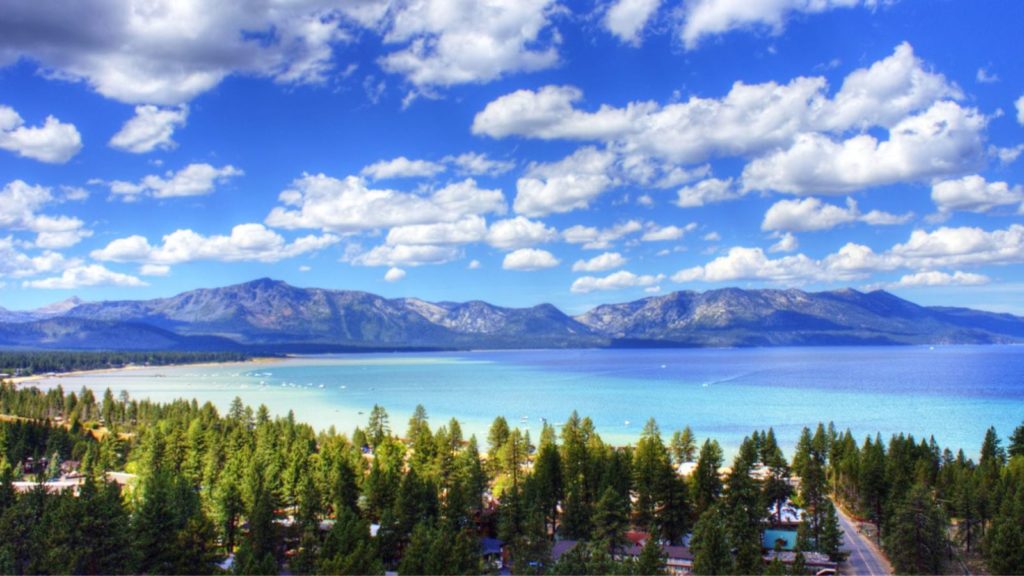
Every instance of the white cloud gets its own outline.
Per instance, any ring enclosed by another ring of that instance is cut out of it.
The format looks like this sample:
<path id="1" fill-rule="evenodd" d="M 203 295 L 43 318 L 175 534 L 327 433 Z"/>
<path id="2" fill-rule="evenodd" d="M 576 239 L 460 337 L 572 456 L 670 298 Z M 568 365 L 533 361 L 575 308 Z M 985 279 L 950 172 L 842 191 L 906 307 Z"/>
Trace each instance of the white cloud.
<path id="1" fill-rule="evenodd" d="M 61 276 L 23 282 L 26 287 L 42 289 L 74 289 L 82 287 L 105 286 L 139 287 L 148 285 L 136 277 L 112 271 L 101 265 L 94 264 L 85 266 L 77 266 L 64 270 Z"/>
<path id="2" fill-rule="evenodd" d="M 265 220 L 268 225 L 287 229 L 308 228 L 347 233 L 389 227 L 459 221 L 468 216 L 490 213 L 503 214 L 507 209 L 501 190 L 479 188 L 474 180 L 468 179 L 448 185 L 426 196 L 386 189 L 370 189 L 362 178 L 350 176 L 340 180 L 323 174 L 306 175 L 292 182 L 292 187 L 278 195 L 284 206 L 274 207 Z"/>
<path id="3" fill-rule="evenodd" d="M 139 274 L 145 276 L 156 276 L 160 277 L 168 275 L 170 272 L 170 266 L 157 264 L 143 264 L 139 270 Z"/>
<path id="4" fill-rule="evenodd" d="M 989 84 L 999 82 L 1000 79 L 998 75 L 994 73 L 990 73 L 985 67 L 981 67 L 977 70 L 976 77 L 977 82 L 985 84 Z"/>
<path id="5" fill-rule="evenodd" d="M 680 189 L 677 194 L 676 205 L 683 208 L 699 207 L 704 205 L 734 200 L 743 196 L 746 192 L 734 185 L 731 178 L 725 179 L 710 178 L 701 181 L 691 186 L 687 186 Z"/>
<path id="6" fill-rule="evenodd" d="M 446 169 L 442 164 L 424 160 L 411 160 L 403 156 L 389 160 L 382 160 L 363 168 L 361 174 L 375 180 L 403 178 L 427 178 L 435 176 Z"/>
<path id="7" fill-rule="evenodd" d="M 697 223 L 690 223 L 683 227 L 672 225 L 662 227 L 652 223 L 649 223 L 645 233 L 641 236 L 640 240 L 646 242 L 652 242 L 678 240 L 683 237 L 686 233 L 697 229 Z"/>
<path id="8" fill-rule="evenodd" d="M 514 161 L 508 159 L 507 161 L 490 159 L 486 154 L 480 153 L 469 152 L 454 156 L 447 156 L 444 161 L 453 165 L 459 174 L 473 176 L 498 176 L 512 170 L 516 165 Z"/>
<path id="9" fill-rule="evenodd" d="M 603 277 L 583 276 L 574 281 L 570 289 L 571 292 L 583 294 L 595 291 L 608 291 L 636 287 L 651 287 L 665 279 L 664 274 L 652 275 L 637 275 L 631 272 L 622 270 Z"/>
<path id="10" fill-rule="evenodd" d="M 687 100 L 660 105 L 650 101 L 633 101 L 622 107 L 602 105 L 592 112 L 577 107 L 584 97 L 579 89 L 571 86 L 546 86 L 536 90 L 520 90 L 492 100 L 473 118 L 472 133 L 499 138 L 518 136 L 530 138 L 605 142 L 613 153 L 623 157 L 653 158 L 678 164 L 694 164 L 719 156 L 755 156 L 774 149 L 790 147 L 799 138 L 819 136 L 822 131 L 838 134 L 877 126 L 891 129 L 910 114 L 924 110 L 945 99 L 959 99 L 963 93 L 941 75 L 929 71 L 907 43 L 896 46 L 892 54 L 866 68 L 851 72 L 833 98 L 827 95 L 828 83 L 824 77 L 798 77 L 784 84 L 769 82 L 758 84 L 734 83 L 728 93 L 720 98 L 692 96 Z M 921 126 L 902 126 L 906 130 L 925 128 Z"/>
<path id="11" fill-rule="evenodd" d="M 527 247 L 542 243 L 550 242 L 558 239 L 559 235 L 556 229 L 546 226 L 543 222 L 530 220 L 522 216 L 518 216 L 514 218 L 502 220 L 492 223 L 487 233 L 487 243 L 499 249 L 509 250 Z"/>
<path id="12" fill-rule="evenodd" d="M 428 264 L 442 264 L 457 259 L 462 255 L 459 248 L 455 246 L 415 245 L 381 245 L 361 254 L 355 255 L 347 260 L 353 264 L 364 266 L 387 266 L 391 267 L 404 266 L 416 266 Z"/>
<path id="13" fill-rule="evenodd" d="M 587 260 L 579 260 L 572 265 L 572 272 L 601 272 L 610 270 L 624 266 L 629 261 L 618 252 L 606 252 Z"/>
<path id="14" fill-rule="evenodd" d="M 396 282 L 403 279 L 406 275 L 406 271 L 400 268 L 394 267 L 390 267 L 387 271 L 384 276 L 384 280 L 388 282 Z"/>
<path id="15" fill-rule="evenodd" d="M 467 2 L 456 0 L 424 0 L 416 2 L 399 3 L 394 11 L 390 27 L 384 37 L 385 45 L 404 45 L 402 49 L 383 55 L 379 64 L 387 71 L 403 75 L 410 83 L 422 89 L 460 84 L 488 82 L 514 72 L 528 72 L 553 67 L 558 61 L 557 32 L 552 29 L 550 19 L 555 11 L 554 0 L 492 0 L 488 2 Z"/>
<path id="16" fill-rule="evenodd" d="M 924 271 L 913 274 L 904 275 L 896 282 L 888 286 L 892 288 L 919 287 L 946 286 L 954 285 L 965 286 L 975 286 L 990 283 L 990 278 L 985 275 L 956 271 L 952 274 L 938 271 Z"/>
<path id="17" fill-rule="evenodd" d="M 1009 147 L 999 147 L 992 145 L 989 146 L 989 155 L 998 159 L 1001 164 L 1010 164 L 1016 161 L 1024 150 L 1024 144 L 1018 144 L 1017 146 Z"/>
<path id="18" fill-rule="evenodd" d="M 801 134 L 791 147 L 754 160 L 743 169 L 743 187 L 749 190 L 772 190 L 797 194 L 844 194 L 858 189 L 907 181 L 916 181 L 964 172 L 982 163 L 984 157 L 983 132 L 988 120 L 974 109 L 965 109 L 952 102 L 942 100 L 923 113 L 902 120 L 890 129 L 889 140 L 880 142 L 870 134 L 860 134 L 840 143 L 820 134 Z"/>
<path id="19" fill-rule="evenodd" d="M 603 21 L 606 28 L 623 42 L 638 47 L 642 42 L 641 35 L 646 24 L 657 11 L 662 0 L 617 0 L 608 10 Z"/>
<path id="20" fill-rule="evenodd" d="M 479 260 L 473 259 L 475 260 L 471 260 L 467 266 L 467 269 L 474 270 L 481 269 L 482 265 Z"/>
<path id="21" fill-rule="evenodd" d="M 582 244 L 584 249 L 593 250 L 603 250 L 608 248 L 615 242 L 627 235 L 638 232 L 643 229 L 643 224 L 638 220 L 630 220 L 612 226 L 608 228 L 601 229 L 594 227 L 579 225 L 575 225 L 563 231 L 562 236 L 565 241 L 571 244 Z"/>
<path id="22" fill-rule="evenodd" d="M 127 103 L 173 105 L 184 103 L 218 85 L 226 77 L 235 73 L 267 77 L 279 83 L 322 83 L 332 75 L 334 47 L 349 42 L 356 28 L 376 27 L 390 4 L 382 0 L 363 0 L 341 3 L 318 0 L 261 3 L 241 2 L 201 2 L 197 0 L 156 0 L 142 4 L 129 0 L 83 0 L 56 8 L 27 1 L 5 6 L 5 18 L 0 24 L 0 65 L 26 59 L 38 63 L 40 70 L 50 77 L 74 81 L 82 80 L 101 95 Z"/>
<path id="23" fill-rule="evenodd" d="M 850 243 L 817 261 L 801 254 L 772 259 L 768 258 L 761 248 L 738 247 L 704 265 L 681 270 L 671 277 L 677 282 L 728 282 L 740 280 L 755 280 L 791 284 L 814 282 L 834 283 L 861 278 L 872 273 L 899 269 L 924 270 L 983 265 L 1003 265 L 1024 263 L 1024 225 L 1014 224 L 1007 228 L 988 231 L 972 227 L 942 228 L 932 231 L 916 230 L 912 232 L 907 242 L 895 245 L 885 252 L 877 253 L 867 246 Z"/>
<path id="24" fill-rule="evenodd" d="M 1017 113 L 1017 120 L 1019 124 L 1024 125 L 1024 94 L 1015 101 L 1015 106 Z"/>
<path id="25" fill-rule="evenodd" d="M 853 199 L 847 198 L 845 207 L 827 204 L 816 198 L 810 197 L 804 199 L 782 200 L 772 205 L 766 213 L 761 226 L 762 230 L 773 231 L 800 232 L 826 230 L 848 223 L 863 222 L 872 225 L 892 225 L 905 223 L 914 215 L 910 214 L 898 215 L 875 210 L 863 215 Z"/>
<path id="26" fill-rule="evenodd" d="M 717 232 L 713 231 L 708 233 L 703 236 L 703 240 L 709 242 L 716 242 L 721 240 L 721 235 Z"/>
<path id="27" fill-rule="evenodd" d="M 988 182 L 980 175 L 969 175 L 962 178 L 935 182 L 932 187 L 931 196 L 941 214 L 956 211 L 964 211 L 980 213 L 989 212 L 1005 206 L 1014 206 L 1019 213 L 1024 213 L 1024 187 L 1018 185 L 1011 188 L 1006 182 Z"/>
<path id="28" fill-rule="evenodd" d="M 88 230 L 80 219 L 67 216 L 50 216 L 37 213 L 48 204 L 58 201 L 47 187 L 30 185 L 21 180 L 15 180 L 5 185 L 0 192 L 0 229 L 21 230 L 28 231 L 36 234 L 34 245 L 41 248 L 51 248 L 55 249 L 71 247 L 79 242 L 84 238 L 92 236 L 92 231 Z"/>
<path id="29" fill-rule="evenodd" d="M 228 164 L 219 168 L 206 163 L 193 163 L 177 171 L 167 171 L 164 176 L 148 175 L 137 183 L 116 180 L 105 183 L 110 187 L 112 197 L 135 202 L 140 196 L 150 196 L 156 198 L 187 197 L 211 194 L 218 184 L 223 184 L 232 178 L 244 175 L 242 170 Z"/>
<path id="30" fill-rule="evenodd" d="M 167 150 L 175 148 L 177 144 L 172 139 L 175 129 L 185 125 L 189 111 L 188 106 L 184 104 L 178 107 L 162 108 L 151 105 L 144 105 L 135 107 L 135 115 L 124 124 L 119 132 L 110 139 L 109 145 L 114 148 L 137 154 L 147 153 L 159 148 Z"/>
<path id="31" fill-rule="evenodd" d="M 799 241 L 792 233 L 787 232 L 776 237 L 779 239 L 769 248 L 769 252 L 775 253 L 782 252 L 793 252 L 799 248 Z"/>
<path id="32" fill-rule="evenodd" d="M 753 28 L 765 28 L 776 34 L 782 33 L 786 20 L 792 13 L 818 13 L 836 9 L 863 6 L 873 9 L 880 0 L 772 0 L 760 2 L 751 2 L 747 0 L 691 0 L 685 4 L 680 35 L 687 50 L 695 49 L 703 39 L 732 31 Z"/>
<path id="33" fill-rule="evenodd" d="M 25 126 L 22 117 L 11 107 L 0 105 L 0 148 L 16 153 L 20 156 L 48 163 L 62 164 L 67 162 L 82 149 L 81 136 L 73 124 L 64 123 L 52 116 L 47 116 L 42 126 L 34 127 Z"/>
<path id="34" fill-rule="evenodd" d="M 551 268 L 558 266 L 559 261 L 554 255 L 547 251 L 538 249 L 528 248 L 523 248 L 507 254 L 504 258 L 502 267 L 507 270 L 530 271 Z"/>
<path id="35" fill-rule="evenodd" d="M 139 262 L 162 265 L 170 265 L 199 260 L 218 261 L 246 261 L 275 262 L 302 254 L 319 250 L 338 242 L 340 238 L 330 235 L 301 237 L 289 243 L 279 234 L 261 224 L 252 223 L 236 225 L 229 235 L 205 236 L 188 229 L 182 229 L 164 236 L 160 245 L 152 246 L 145 237 L 136 235 L 113 240 L 105 247 L 91 252 L 92 258 L 102 261 L 127 262 Z"/>
<path id="36" fill-rule="evenodd" d="M 456 222 L 443 222 L 431 224 L 419 224 L 393 227 L 388 232 L 386 240 L 387 245 L 437 245 L 464 244 L 482 241 L 486 238 L 488 230 L 484 218 L 476 215 L 470 215 Z"/>
<path id="37" fill-rule="evenodd" d="M 516 212 L 533 217 L 565 212 L 586 207 L 603 192 L 614 185 L 614 180 L 608 175 L 615 160 L 614 154 L 591 147 L 584 147 L 559 162 L 532 165 L 525 176 L 517 181 L 517 194 L 513 204 Z"/>
<path id="38" fill-rule="evenodd" d="M 312 270 L 312 267 L 311 267 L 307 265 L 300 265 L 297 269 L 301 272 L 308 272 Z"/>
<path id="39" fill-rule="evenodd" d="M 67 260 L 59 253 L 48 250 L 37 256 L 29 256 L 16 249 L 16 242 L 12 236 L 0 237 L 0 277 L 7 277 L 20 278 L 58 271 L 70 266 L 75 266 L 81 264 L 77 259 Z"/>

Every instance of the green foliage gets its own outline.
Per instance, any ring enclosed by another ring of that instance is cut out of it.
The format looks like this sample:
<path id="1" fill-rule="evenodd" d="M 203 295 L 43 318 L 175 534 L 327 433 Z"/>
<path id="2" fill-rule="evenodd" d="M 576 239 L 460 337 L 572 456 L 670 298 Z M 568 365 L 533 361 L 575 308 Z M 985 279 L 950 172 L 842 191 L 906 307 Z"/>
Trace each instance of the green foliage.
<path id="1" fill-rule="evenodd" d="M 698 575 L 709 576 L 732 574 L 736 573 L 732 555 L 732 546 L 729 540 L 726 521 L 718 507 L 714 506 L 705 511 L 700 517 L 695 526 L 691 541 L 691 550 L 694 554 L 693 573 Z"/>
<path id="2" fill-rule="evenodd" d="M 886 551 L 896 571 L 902 574 L 932 574 L 939 573 L 946 555 L 945 522 L 941 509 L 934 502 L 926 487 L 917 485 L 910 489 L 904 499 L 896 505 L 885 539 Z"/>

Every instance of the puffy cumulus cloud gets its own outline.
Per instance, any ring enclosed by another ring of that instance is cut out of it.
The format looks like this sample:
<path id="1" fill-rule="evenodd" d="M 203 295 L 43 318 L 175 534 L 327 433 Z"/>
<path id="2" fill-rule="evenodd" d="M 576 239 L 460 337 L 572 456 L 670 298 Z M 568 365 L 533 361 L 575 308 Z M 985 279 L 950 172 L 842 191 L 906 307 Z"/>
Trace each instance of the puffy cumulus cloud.
<path id="1" fill-rule="evenodd" d="M 574 263 L 572 267 L 572 272 L 603 272 L 624 266 L 629 261 L 618 252 L 606 252 L 587 260 L 579 260 Z"/>
<path id="2" fill-rule="evenodd" d="M 67 162 L 81 150 L 82 146 L 81 136 L 73 124 L 64 123 L 52 116 L 47 116 L 42 126 L 32 127 L 26 126 L 22 117 L 11 107 L 0 105 L 0 148 L 16 153 L 20 156 L 48 163 L 62 164 Z"/>
<path id="3" fill-rule="evenodd" d="M 450 184 L 425 196 L 386 189 L 371 189 L 362 178 L 351 176 L 340 179 L 321 174 L 312 175 L 306 174 L 292 183 L 292 187 L 278 195 L 284 206 L 274 207 L 265 220 L 267 225 L 288 229 L 310 228 L 346 233 L 389 227 L 459 221 L 468 216 L 491 213 L 502 214 L 508 210 L 501 190 L 479 188 L 473 178 Z"/>
<path id="4" fill-rule="evenodd" d="M 187 120 L 189 109 L 185 104 L 177 107 L 163 108 L 151 105 L 136 106 L 135 115 L 124 124 L 119 132 L 110 139 L 109 143 L 111 147 L 136 154 L 147 153 L 157 149 L 173 149 L 177 145 L 172 138 L 175 129 L 184 126 Z"/>
<path id="5" fill-rule="evenodd" d="M 672 280 L 678 283 L 698 281 L 707 282 L 728 282 L 740 280 L 763 280 L 775 282 L 803 282 L 818 276 L 819 268 L 815 262 L 802 254 L 775 259 L 769 259 L 761 248 L 732 247 L 726 255 L 719 257 L 704 265 L 681 270 L 672 276 Z"/>
<path id="6" fill-rule="evenodd" d="M 664 274 L 652 275 L 638 275 L 628 271 L 622 270 L 603 277 L 586 276 L 576 279 L 571 286 L 570 292 L 583 294 L 595 291 L 609 291 L 637 287 L 652 287 L 665 279 Z"/>
<path id="7" fill-rule="evenodd" d="M 773 231 L 800 232 L 826 230 L 848 223 L 862 222 L 874 225 L 892 225 L 906 223 L 914 214 L 897 215 L 877 210 L 865 214 L 861 212 L 853 199 L 847 198 L 845 207 L 825 203 L 816 198 L 811 197 L 797 200 L 783 200 L 775 203 L 767 211 L 761 225 L 762 230 Z"/>
<path id="8" fill-rule="evenodd" d="M 825 129 L 842 131 L 850 127 L 864 129 L 874 125 L 888 127 L 894 125 L 911 113 L 927 108 L 940 99 L 962 99 L 963 94 L 960 88 L 940 74 L 928 70 L 926 64 L 914 54 L 913 49 L 909 43 L 904 42 L 896 47 L 892 55 L 874 63 L 869 67 L 855 70 L 845 78 L 839 91 L 823 110 L 819 118 L 820 126 Z"/>
<path id="9" fill-rule="evenodd" d="M 889 140 L 880 141 L 868 134 L 861 134 L 843 141 L 836 141 L 822 134 L 801 134 L 790 147 L 754 160 L 745 167 L 742 175 L 744 188 L 750 190 L 770 190 L 798 194 L 820 193 L 843 194 L 862 188 L 885 185 L 903 181 L 916 181 L 963 172 L 979 165 L 984 159 L 984 129 L 988 120 L 976 110 L 963 108 L 951 101 L 940 101 L 924 112 L 904 119 L 889 130 Z"/>
<path id="10" fill-rule="evenodd" d="M 862 6 L 874 9 L 880 0 L 773 0 L 762 2 L 750 2 L 746 0 L 694 0 L 685 3 L 682 23 L 679 33 L 687 50 L 695 49 L 703 39 L 739 29 L 765 28 L 776 34 L 780 33 L 784 28 L 786 19 L 795 13 L 818 13 L 836 9 Z"/>
<path id="11" fill-rule="evenodd" d="M 796 251 L 799 247 L 799 242 L 795 235 L 789 232 L 787 232 L 776 236 L 777 240 L 769 249 L 769 252 L 775 253 L 780 252 L 791 252 Z"/>
<path id="12" fill-rule="evenodd" d="M 582 244 L 583 249 L 594 250 L 603 250 L 608 248 L 615 242 L 626 236 L 643 230 L 644 226 L 640 220 L 630 220 L 625 222 L 619 223 L 607 228 L 601 228 L 579 225 L 575 225 L 562 231 L 562 237 L 569 244 Z"/>
<path id="13" fill-rule="evenodd" d="M 401 75 L 420 89 L 491 81 L 510 73 L 536 71 L 554 66 L 558 61 L 558 36 L 551 24 L 551 17 L 556 13 L 554 0 L 493 0 L 486 2 L 467 2 L 463 0 L 424 0 L 399 2 L 393 7 L 390 25 L 384 37 L 385 45 L 398 45 L 402 47 L 381 57 L 380 64 L 387 71 Z"/>
<path id="14" fill-rule="evenodd" d="M 49 77 L 85 81 L 91 88 L 106 97 L 128 103 L 172 105 L 182 104 L 218 85 L 226 76 L 237 73 L 267 77 L 281 83 L 318 83 L 327 80 L 334 66 L 333 47 L 348 42 L 358 28 L 377 26 L 390 4 L 383 0 L 357 0 L 341 3 L 325 0 L 208 3 L 198 0 L 156 0 L 142 4 L 129 0 L 83 0 L 58 7 L 30 2 L 18 2 L 5 6 L 5 16 L 0 24 L 0 65 L 26 59 L 36 62 Z"/>
<path id="15" fill-rule="evenodd" d="M 584 98 L 582 91 L 575 87 L 549 85 L 536 90 L 522 89 L 500 97 L 489 103 L 474 118 L 471 129 L 472 133 L 497 138 L 512 136 L 522 136 L 541 139 L 600 140 L 612 139 L 631 133 L 645 116 L 657 110 L 657 105 L 652 102 L 630 103 L 625 109 L 604 105 L 596 112 L 587 112 L 576 109 L 573 105 Z"/>
<path id="16" fill-rule="evenodd" d="M 1017 113 L 1017 122 L 1024 126 L 1024 94 L 1015 101 L 1015 106 Z"/>
<path id="17" fill-rule="evenodd" d="M 963 286 L 975 286 L 990 283 L 990 278 L 980 274 L 956 271 L 952 274 L 939 271 L 923 271 L 902 276 L 898 281 L 888 286 L 892 288 L 921 287 L 946 286 L 956 285 Z"/>
<path id="18" fill-rule="evenodd" d="M 458 259 L 462 254 L 459 248 L 455 246 L 431 245 L 380 245 L 370 250 L 345 259 L 354 265 L 367 266 L 387 266 L 391 267 L 406 266 L 418 266 L 428 264 L 442 264 Z"/>
<path id="19" fill-rule="evenodd" d="M 138 287 L 148 285 L 137 277 L 112 271 L 99 264 L 83 265 L 66 268 L 60 276 L 22 282 L 25 287 L 44 289 L 74 289 L 83 287 L 106 286 Z"/>
<path id="20" fill-rule="evenodd" d="M 833 98 L 828 96 L 828 83 L 824 77 L 798 77 L 786 83 L 768 82 L 757 84 L 735 83 L 726 95 L 716 98 L 693 96 L 686 100 L 663 105 L 649 101 L 630 102 L 624 107 L 601 105 L 594 111 L 581 110 L 582 92 L 573 86 L 546 86 L 536 90 L 520 90 L 492 100 L 473 118 L 472 133 L 499 138 L 518 136 L 533 138 L 606 142 L 617 154 L 656 158 L 680 164 L 692 164 L 722 156 L 754 156 L 779 147 L 790 147 L 798 136 L 823 132 L 843 133 L 854 129 L 861 130 L 875 125 L 888 128 L 943 99 L 957 99 L 963 94 L 940 74 L 929 71 L 908 44 L 901 44 L 886 58 L 850 73 Z"/>
<path id="21" fill-rule="evenodd" d="M 393 227 L 389 231 L 386 238 L 386 245 L 442 245 L 465 244 L 482 241 L 486 238 L 488 231 L 484 218 L 476 215 L 472 215 L 455 222 L 445 222 L 429 224 L 419 224 Z"/>
<path id="22" fill-rule="evenodd" d="M 139 270 L 139 274 L 145 276 L 155 276 L 159 277 L 166 276 L 170 273 L 171 268 L 167 265 L 153 264 L 143 264 Z"/>
<path id="23" fill-rule="evenodd" d="M 120 262 L 139 262 L 161 265 L 171 265 L 200 260 L 233 262 L 244 261 L 275 262 L 302 254 L 320 250 L 339 241 L 338 237 L 328 234 L 321 236 L 307 236 L 288 242 L 278 233 L 256 223 L 236 225 L 229 235 L 219 235 L 205 236 L 188 229 L 182 229 L 164 236 L 160 245 L 152 246 L 144 236 L 135 235 L 110 241 L 104 248 L 92 251 L 91 256 L 94 260 Z"/>
<path id="24" fill-rule="evenodd" d="M 502 220 L 492 223 L 487 233 L 486 239 L 489 244 L 499 249 L 510 250 L 522 248 L 553 241 L 558 239 L 559 235 L 557 230 L 544 224 L 543 222 L 530 220 L 520 215 L 514 218 Z"/>
<path id="25" fill-rule="evenodd" d="M 529 248 L 523 248 L 514 251 L 508 254 L 504 257 L 502 267 L 507 270 L 528 271 L 532 271 L 551 268 L 558 266 L 560 262 L 553 254 L 545 250 Z"/>
<path id="26" fill-rule="evenodd" d="M 28 277 L 62 270 L 67 267 L 81 264 L 77 259 L 68 260 L 61 254 L 48 249 L 38 256 L 30 256 L 18 250 L 16 246 L 17 242 L 12 236 L 0 237 L 0 277 L 10 277 L 17 278 Z"/>
<path id="27" fill-rule="evenodd" d="M 435 176 L 446 169 L 442 164 L 424 160 L 411 160 L 403 156 L 389 160 L 382 160 L 362 168 L 361 174 L 375 180 L 402 178 L 427 178 Z"/>
<path id="28" fill-rule="evenodd" d="M 593 147 L 586 147 L 557 162 L 532 165 L 525 176 L 517 181 L 517 194 L 514 201 L 515 212 L 533 217 L 585 208 L 602 193 L 614 185 L 615 181 L 609 174 L 616 159 L 613 153 L 599 150 Z"/>
<path id="29" fill-rule="evenodd" d="M 515 167 L 515 162 L 510 160 L 495 160 L 482 153 L 469 152 L 454 156 L 449 156 L 445 157 L 444 161 L 452 165 L 459 174 L 473 176 L 498 176 L 508 172 Z"/>
<path id="30" fill-rule="evenodd" d="M 673 225 L 666 226 L 662 226 L 652 223 L 648 223 L 647 229 L 641 237 L 640 240 L 644 242 L 648 242 L 669 241 L 681 239 L 687 232 L 691 232 L 697 229 L 698 225 L 695 223 L 690 223 L 685 226 L 681 227 Z"/>
<path id="31" fill-rule="evenodd" d="M 93 234 L 80 219 L 67 216 L 50 216 L 37 213 L 46 205 L 61 200 L 54 196 L 48 187 L 30 185 L 21 180 L 15 180 L 5 185 L 0 192 L 0 228 L 28 231 L 35 234 L 35 247 L 55 249 L 71 247 Z"/>
<path id="32" fill-rule="evenodd" d="M 111 189 L 111 196 L 129 202 L 138 200 L 142 195 L 157 198 L 188 197 L 211 194 L 218 184 L 224 184 L 232 178 L 244 175 L 242 170 L 230 165 L 226 165 L 219 168 L 206 163 L 193 163 L 177 171 L 167 171 L 163 176 L 149 175 L 136 183 L 118 180 L 104 182 Z M 102 181 L 92 181 L 98 184 Z"/>
<path id="33" fill-rule="evenodd" d="M 676 205 L 683 208 L 699 207 L 706 205 L 738 199 L 747 193 L 734 184 L 731 178 L 725 179 L 709 178 L 692 185 L 681 188 L 677 193 Z"/>
<path id="34" fill-rule="evenodd" d="M 1001 147 L 990 145 L 988 150 L 989 156 L 996 158 L 1002 164 L 1010 164 L 1016 161 L 1024 150 L 1024 144 L 1020 144 L 1010 147 Z"/>
<path id="35" fill-rule="evenodd" d="M 1014 224 L 1007 228 L 988 231 L 974 227 L 942 227 L 933 231 L 914 230 L 906 243 L 895 245 L 889 252 L 908 267 L 926 268 L 989 264 L 1007 264 L 1024 262 L 1024 225 Z"/>
<path id="36" fill-rule="evenodd" d="M 642 32 L 647 23 L 657 11 L 662 0 L 617 0 L 606 12 L 603 22 L 606 29 L 625 43 L 638 47 L 642 42 Z"/>
<path id="37" fill-rule="evenodd" d="M 988 231 L 972 227 L 942 228 L 932 231 L 914 230 L 907 242 L 898 244 L 883 252 L 876 252 L 867 246 L 849 242 L 837 251 L 818 260 L 799 254 L 771 259 L 758 247 L 733 247 L 725 254 L 704 265 L 681 270 L 671 277 L 675 282 L 728 282 L 742 280 L 756 280 L 779 283 L 796 284 L 811 282 L 839 282 L 862 278 L 873 273 L 900 269 L 923 270 L 985 265 L 1003 265 L 1024 263 L 1024 225 L 1014 224 L 1007 228 Z"/>
<path id="38" fill-rule="evenodd" d="M 474 270 L 480 269 L 482 266 L 481 262 L 478 260 L 474 259 L 472 260 L 471 260 L 467 266 L 467 269 Z"/>
<path id="39" fill-rule="evenodd" d="M 964 211 L 980 213 L 990 212 L 999 208 L 1007 206 L 1015 207 L 1018 213 L 1024 213 L 1024 187 L 1019 185 L 1011 187 L 1005 182 L 988 182 L 980 175 L 970 175 L 957 179 L 940 181 L 933 184 L 931 196 L 941 214 L 956 211 Z"/>
<path id="40" fill-rule="evenodd" d="M 403 279 L 406 275 L 406 271 L 400 268 L 394 267 L 390 267 L 387 271 L 384 276 L 384 280 L 388 282 L 396 282 Z"/>

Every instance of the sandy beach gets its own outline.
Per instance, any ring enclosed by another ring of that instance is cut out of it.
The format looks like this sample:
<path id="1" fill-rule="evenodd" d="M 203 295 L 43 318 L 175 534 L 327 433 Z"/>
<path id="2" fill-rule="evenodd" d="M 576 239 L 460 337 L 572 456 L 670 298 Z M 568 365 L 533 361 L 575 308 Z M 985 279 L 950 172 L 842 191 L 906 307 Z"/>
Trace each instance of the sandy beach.
<path id="1" fill-rule="evenodd" d="M 258 357 L 244 361 L 168 364 L 155 366 L 151 365 L 130 365 L 118 368 L 106 368 L 55 373 L 36 374 L 29 376 L 22 376 L 5 379 L 18 385 L 85 375 L 98 375 L 118 373 L 123 373 L 140 370 L 167 367 L 179 367 L 183 366 L 200 367 L 225 367 L 234 366 L 243 367 L 265 364 L 282 361 L 288 357 Z"/>

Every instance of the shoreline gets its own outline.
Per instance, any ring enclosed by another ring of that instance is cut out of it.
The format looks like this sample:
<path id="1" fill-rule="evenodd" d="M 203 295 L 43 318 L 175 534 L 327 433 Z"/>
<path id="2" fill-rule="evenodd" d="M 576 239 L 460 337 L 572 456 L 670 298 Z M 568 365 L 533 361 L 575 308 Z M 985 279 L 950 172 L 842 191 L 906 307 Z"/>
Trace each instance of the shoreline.
<path id="1" fill-rule="evenodd" d="M 29 376 L 20 376 L 4 379 L 18 386 L 35 382 L 46 381 L 71 377 L 121 373 L 149 369 L 168 367 L 182 367 L 245 366 L 267 364 L 292 358 L 291 354 L 283 357 L 267 357 L 261 356 L 242 361 L 178 363 L 156 365 L 130 365 L 117 368 L 102 368 L 54 373 L 36 374 Z"/>

